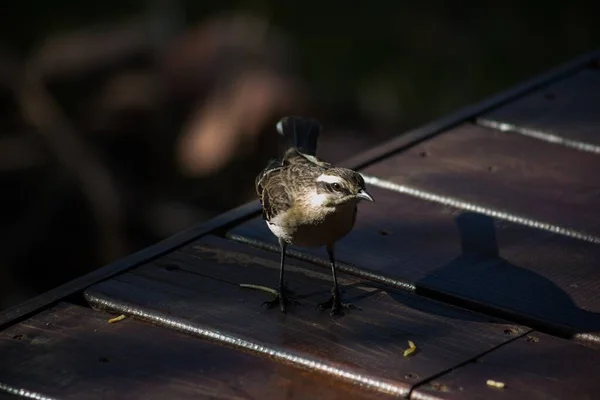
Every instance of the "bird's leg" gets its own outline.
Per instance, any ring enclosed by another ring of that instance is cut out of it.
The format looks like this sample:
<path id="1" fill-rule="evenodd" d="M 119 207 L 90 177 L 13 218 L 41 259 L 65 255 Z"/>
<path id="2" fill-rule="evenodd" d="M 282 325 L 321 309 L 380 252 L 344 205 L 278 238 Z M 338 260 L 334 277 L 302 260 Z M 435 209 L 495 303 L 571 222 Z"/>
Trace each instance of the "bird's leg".
<path id="1" fill-rule="evenodd" d="M 288 290 L 285 286 L 283 278 L 284 276 L 284 268 L 287 243 L 280 239 L 279 242 L 281 255 L 280 268 L 280 274 L 279 285 L 277 293 L 274 299 L 270 301 L 265 301 L 263 304 L 267 306 L 267 308 L 271 308 L 275 307 L 279 305 L 281 312 L 286 313 L 286 306 L 290 304 L 298 304 L 298 302 L 294 300 L 287 294 Z"/>
<path id="2" fill-rule="evenodd" d="M 332 271 L 333 283 L 332 293 L 332 297 L 325 302 L 319 304 L 318 307 L 321 309 L 330 309 L 330 315 L 340 315 L 343 308 L 347 308 L 351 309 L 356 307 L 350 303 L 342 303 L 337 281 L 336 274 L 334 251 L 333 245 L 328 245 L 327 250 L 329 258 Z"/>

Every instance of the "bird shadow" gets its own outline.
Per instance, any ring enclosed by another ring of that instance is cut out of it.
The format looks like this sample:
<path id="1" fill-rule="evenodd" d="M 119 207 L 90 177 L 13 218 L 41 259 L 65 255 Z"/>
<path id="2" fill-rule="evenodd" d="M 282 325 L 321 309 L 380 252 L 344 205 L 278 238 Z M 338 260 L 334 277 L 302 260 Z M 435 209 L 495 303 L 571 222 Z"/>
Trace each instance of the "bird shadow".
<path id="1" fill-rule="evenodd" d="M 461 254 L 451 261 L 429 273 L 415 283 L 417 294 L 479 311 L 522 324 L 547 333 L 570 338 L 577 334 L 589 334 L 600 337 L 600 313 L 585 310 L 581 308 L 572 300 L 571 296 L 551 280 L 533 271 L 511 263 L 500 255 L 493 218 L 472 212 L 463 212 L 455 218 L 461 241 Z M 404 297 L 400 298 L 398 294 L 390 292 L 390 296 L 398 301 L 405 301 Z M 414 302 L 411 307 L 422 308 L 420 302 Z M 427 312 L 436 312 L 427 306 Z M 565 273 L 570 266 L 564 265 Z"/>

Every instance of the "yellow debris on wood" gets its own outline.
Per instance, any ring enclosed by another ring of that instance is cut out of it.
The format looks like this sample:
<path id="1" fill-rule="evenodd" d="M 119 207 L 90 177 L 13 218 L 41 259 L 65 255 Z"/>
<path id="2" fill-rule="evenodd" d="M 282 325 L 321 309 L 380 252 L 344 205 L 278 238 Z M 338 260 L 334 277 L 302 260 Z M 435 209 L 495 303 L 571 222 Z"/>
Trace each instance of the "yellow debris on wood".
<path id="1" fill-rule="evenodd" d="M 416 345 L 412 341 L 408 340 L 409 348 L 404 351 L 404 357 L 407 357 L 415 353 L 417 349 Z"/>
<path id="2" fill-rule="evenodd" d="M 504 382 L 500 382 L 492 380 L 487 380 L 487 382 L 486 382 L 488 386 L 496 388 L 500 388 L 501 389 L 505 387 L 505 383 Z"/>
<path id="3" fill-rule="evenodd" d="M 109 323 L 115 323 L 120 321 L 126 318 L 126 315 L 122 314 L 114 318 L 109 319 L 108 322 Z"/>

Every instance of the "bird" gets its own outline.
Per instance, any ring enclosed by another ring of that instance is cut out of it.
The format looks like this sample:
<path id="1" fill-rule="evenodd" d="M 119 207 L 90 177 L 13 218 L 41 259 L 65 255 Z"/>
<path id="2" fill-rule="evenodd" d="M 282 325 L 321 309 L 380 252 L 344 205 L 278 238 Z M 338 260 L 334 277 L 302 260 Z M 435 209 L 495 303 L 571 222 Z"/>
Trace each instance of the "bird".
<path id="1" fill-rule="evenodd" d="M 302 247 L 326 247 L 333 281 L 330 299 L 318 305 L 319 309 L 329 309 L 332 316 L 342 314 L 343 308 L 355 308 L 352 304 L 342 302 L 336 276 L 335 244 L 352 230 L 356 220 L 358 204 L 362 201 L 374 202 L 373 197 L 367 192 L 364 180 L 360 173 L 348 168 L 337 167 L 317 157 L 317 142 L 323 126 L 317 121 L 310 118 L 295 116 L 285 116 L 277 122 L 276 129 L 283 143 L 283 154 L 280 158 L 271 160 L 255 179 L 256 192 L 262 207 L 262 216 L 271 232 L 278 239 L 280 254 L 280 268 L 278 289 L 273 300 L 265 302 L 268 308 L 279 307 L 282 313 L 286 313 L 287 306 L 295 303 L 284 283 L 284 273 L 287 245 Z"/>

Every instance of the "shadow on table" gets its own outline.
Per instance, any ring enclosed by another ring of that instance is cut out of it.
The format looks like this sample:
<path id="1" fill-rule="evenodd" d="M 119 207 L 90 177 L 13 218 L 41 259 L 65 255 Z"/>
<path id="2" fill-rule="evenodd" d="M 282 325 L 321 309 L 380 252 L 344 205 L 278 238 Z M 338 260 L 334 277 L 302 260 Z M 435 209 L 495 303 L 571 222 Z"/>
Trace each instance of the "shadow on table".
<path id="1" fill-rule="evenodd" d="M 500 256 L 493 219 L 476 213 L 466 212 L 455 218 L 460 235 L 462 251 L 460 256 L 416 282 L 416 293 L 467 307 L 489 314 L 493 308 L 493 314 L 552 334 L 568 337 L 572 337 L 576 333 L 589 333 L 597 335 L 600 330 L 600 314 L 582 309 L 575 304 L 570 295 L 549 279 L 537 273 L 513 264 Z M 570 267 L 565 265 L 565 275 Z"/>

